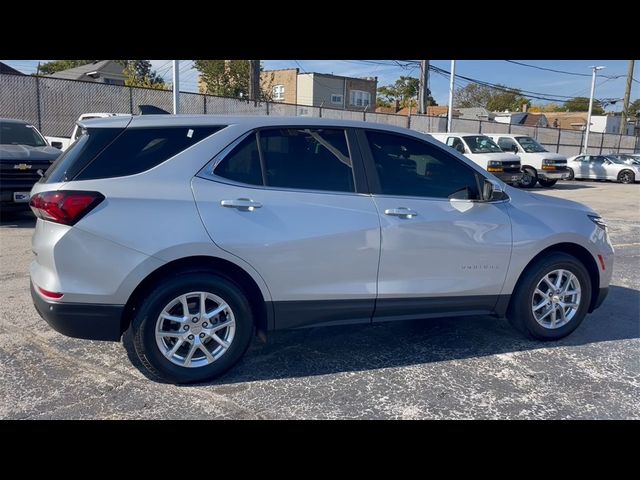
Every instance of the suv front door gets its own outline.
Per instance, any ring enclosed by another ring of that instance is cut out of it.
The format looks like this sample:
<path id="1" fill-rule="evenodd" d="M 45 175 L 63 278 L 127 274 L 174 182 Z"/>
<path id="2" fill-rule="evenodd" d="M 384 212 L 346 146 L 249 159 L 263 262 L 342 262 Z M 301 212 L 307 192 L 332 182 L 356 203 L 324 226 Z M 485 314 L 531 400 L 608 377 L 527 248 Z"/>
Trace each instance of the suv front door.
<path id="1" fill-rule="evenodd" d="M 253 267 L 264 279 L 272 295 L 276 327 L 283 328 L 328 321 L 356 320 L 369 321 L 374 307 L 380 244 L 380 225 L 376 208 L 370 195 L 359 193 L 367 190 L 363 168 L 357 151 L 350 147 L 346 129 L 296 126 L 264 129 L 250 133 L 222 152 L 193 182 L 193 190 L 201 217 L 212 240 L 221 248 L 239 257 Z"/>
<path id="2" fill-rule="evenodd" d="M 358 131 L 371 190 L 380 215 L 382 246 L 378 279 L 378 293 L 374 321 L 406 316 L 423 317 L 444 313 L 467 312 L 492 312 L 499 298 L 510 260 L 512 241 L 510 219 L 504 202 L 477 202 L 484 177 L 454 156 L 434 144 L 414 137 L 374 130 Z"/>

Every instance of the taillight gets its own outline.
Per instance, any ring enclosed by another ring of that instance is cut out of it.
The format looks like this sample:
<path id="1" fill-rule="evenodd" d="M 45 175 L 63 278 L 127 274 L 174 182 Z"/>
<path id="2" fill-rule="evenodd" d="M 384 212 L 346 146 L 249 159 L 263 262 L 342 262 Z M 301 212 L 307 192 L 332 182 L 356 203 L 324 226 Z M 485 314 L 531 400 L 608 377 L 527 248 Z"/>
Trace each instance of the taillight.
<path id="1" fill-rule="evenodd" d="M 36 287 L 38 291 L 43 297 L 55 300 L 57 300 L 63 297 L 63 293 L 56 292 L 52 292 L 44 289 L 40 287 Z"/>
<path id="2" fill-rule="evenodd" d="M 32 197 L 29 204 L 35 215 L 39 218 L 50 221 L 67 225 L 73 225 L 106 198 L 101 194 L 97 192 L 81 191 L 52 191 L 39 193 Z"/>

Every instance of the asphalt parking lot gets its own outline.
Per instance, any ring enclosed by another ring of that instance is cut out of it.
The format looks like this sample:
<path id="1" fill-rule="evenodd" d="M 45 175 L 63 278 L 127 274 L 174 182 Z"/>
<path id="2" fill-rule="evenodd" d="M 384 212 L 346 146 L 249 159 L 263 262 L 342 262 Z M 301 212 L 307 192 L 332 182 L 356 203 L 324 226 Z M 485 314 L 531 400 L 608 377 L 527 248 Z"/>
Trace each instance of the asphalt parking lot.
<path id="1" fill-rule="evenodd" d="M 51 330 L 33 309 L 29 293 L 28 266 L 32 258 L 30 240 L 35 220 L 28 214 L 3 218 L 0 227 L 0 282 L 3 298 L 0 307 L 0 419 L 127 418 L 409 418 L 531 418 L 538 419 L 577 418 L 599 419 L 640 418 L 640 186 L 595 182 L 565 182 L 552 189 L 535 188 L 535 192 L 581 201 L 596 209 L 606 220 L 617 252 L 611 292 L 603 307 L 587 317 L 578 330 L 560 342 L 544 343 L 524 339 L 505 322 L 491 317 L 470 317 L 359 326 L 304 329 L 271 334 L 266 344 L 255 340 L 241 363 L 224 377 L 208 385 L 174 386 L 151 382 L 132 365 L 121 343 L 92 342 L 67 338 Z"/>

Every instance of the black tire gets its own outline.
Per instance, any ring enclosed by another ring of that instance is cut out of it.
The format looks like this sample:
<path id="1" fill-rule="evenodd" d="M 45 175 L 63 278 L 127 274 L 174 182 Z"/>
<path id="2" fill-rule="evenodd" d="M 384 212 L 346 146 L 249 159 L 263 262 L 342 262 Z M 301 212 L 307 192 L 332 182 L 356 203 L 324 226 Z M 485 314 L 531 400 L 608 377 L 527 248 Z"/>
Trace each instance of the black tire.
<path id="1" fill-rule="evenodd" d="M 620 172 L 619 173 L 617 178 L 618 182 L 625 184 L 633 184 L 635 181 L 635 173 L 630 170 L 625 169 Z"/>
<path id="2" fill-rule="evenodd" d="M 558 252 L 554 252 L 540 258 L 526 268 L 520 278 L 511 298 L 507 314 L 507 318 L 513 327 L 528 337 L 540 340 L 557 340 L 568 335 L 578 327 L 586 315 L 591 301 L 591 280 L 587 270 L 579 260 L 569 254 Z M 534 293 L 539 281 L 548 273 L 558 269 L 568 270 L 576 276 L 581 285 L 581 295 L 580 304 L 577 311 L 571 320 L 561 327 L 554 329 L 545 328 L 537 322 L 533 314 L 531 306 Z"/>
<path id="3" fill-rule="evenodd" d="M 537 174 L 536 170 L 530 167 L 523 167 L 522 169 L 523 175 L 521 180 L 519 184 L 522 188 L 533 188 L 536 184 L 538 180 Z"/>
<path id="4" fill-rule="evenodd" d="M 572 168 L 568 168 L 568 175 L 566 179 L 570 181 L 575 179 L 575 173 L 573 169 Z"/>
<path id="5" fill-rule="evenodd" d="M 540 178 L 539 177 L 538 182 L 542 187 L 548 188 L 552 187 L 556 184 L 558 180 L 557 179 L 549 180 Z"/>
<path id="6" fill-rule="evenodd" d="M 193 383 L 209 381 L 221 375 L 237 363 L 244 354 L 251 341 L 254 324 L 250 304 L 242 290 L 234 282 L 209 272 L 185 272 L 164 280 L 145 296 L 138 307 L 130 328 L 136 355 L 150 376 L 159 380 L 172 383 Z M 212 293 L 225 300 L 233 312 L 235 319 L 235 334 L 228 349 L 218 359 L 207 365 L 195 368 L 189 368 L 175 364 L 165 357 L 156 343 L 155 333 L 156 323 L 161 311 L 170 302 L 184 293 L 202 291 Z"/>

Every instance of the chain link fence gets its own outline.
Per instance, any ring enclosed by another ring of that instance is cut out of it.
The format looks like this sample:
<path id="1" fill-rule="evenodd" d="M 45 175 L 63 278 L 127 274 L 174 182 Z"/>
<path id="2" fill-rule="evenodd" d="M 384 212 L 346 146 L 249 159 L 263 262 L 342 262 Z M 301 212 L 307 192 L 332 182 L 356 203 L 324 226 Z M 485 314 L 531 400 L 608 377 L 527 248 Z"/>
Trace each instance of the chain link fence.
<path id="1" fill-rule="evenodd" d="M 21 119 L 36 125 L 45 136 L 69 137 L 79 116 L 84 113 L 103 112 L 138 114 L 140 105 L 152 105 L 171 112 L 173 103 L 171 91 L 43 77 L 0 74 L 0 117 Z M 180 112 L 186 114 L 276 115 L 281 116 L 304 116 L 366 121 L 408 128 L 421 132 L 446 132 L 447 118 L 418 115 L 407 116 L 361 111 L 355 111 L 271 102 L 254 102 L 241 99 L 180 92 Z M 511 133 L 531 136 L 548 149 L 569 156 L 581 153 L 584 141 L 584 132 L 580 131 L 506 124 L 495 122 L 464 119 L 452 119 L 452 130 L 457 132 L 480 133 Z M 640 137 L 591 132 L 589 138 L 589 151 L 596 153 L 632 153 L 640 150 Z"/>

